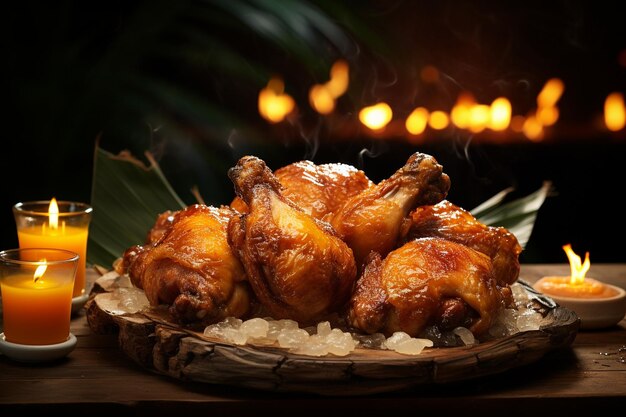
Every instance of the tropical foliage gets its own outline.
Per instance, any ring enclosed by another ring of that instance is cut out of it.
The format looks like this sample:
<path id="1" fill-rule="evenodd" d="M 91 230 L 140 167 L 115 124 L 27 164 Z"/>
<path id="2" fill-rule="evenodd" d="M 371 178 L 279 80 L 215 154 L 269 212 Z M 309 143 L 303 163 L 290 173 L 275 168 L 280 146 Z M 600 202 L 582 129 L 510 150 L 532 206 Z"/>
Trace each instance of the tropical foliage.
<path id="1" fill-rule="evenodd" d="M 128 153 L 114 155 L 102 149 L 96 149 L 92 203 L 94 210 L 88 245 L 88 262 L 108 267 L 132 245 L 140 244 L 144 241 L 148 231 L 153 226 L 157 216 L 167 210 L 178 210 L 186 205 L 176 193 L 162 173 L 157 162 L 147 153 L 150 164 L 147 166 Z M 540 189 L 527 196 L 504 203 L 505 198 L 513 189 L 506 189 L 472 210 L 473 215 L 486 224 L 505 227 L 517 237 L 523 248 L 530 237 L 537 213 L 548 194 L 551 184 L 546 182 Z"/>

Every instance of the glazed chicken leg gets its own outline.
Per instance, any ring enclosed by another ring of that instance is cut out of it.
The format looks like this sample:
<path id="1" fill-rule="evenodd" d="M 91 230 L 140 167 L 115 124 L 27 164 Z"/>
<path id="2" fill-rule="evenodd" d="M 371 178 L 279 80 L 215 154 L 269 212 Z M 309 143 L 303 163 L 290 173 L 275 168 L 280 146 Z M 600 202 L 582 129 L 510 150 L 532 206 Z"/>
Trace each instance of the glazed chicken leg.
<path id="1" fill-rule="evenodd" d="M 436 324 L 443 330 L 450 330 L 458 326 L 467 327 L 477 336 L 487 331 L 498 312 L 512 300 L 509 287 L 500 288 L 494 279 L 491 263 L 487 256 L 464 245 L 440 238 L 425 238 L 411 241 L 393 251 L 384 259 L 377 253 L 372 254 L 362 276 L 358 281 L 355 293 L 349 302 L 348 322 L 354 327 L 368 333 L 381 332 L 388 336 L 397 331 L 403 331 L 414 337 L 418 336 L 427 326 Z"/>
<path id="2" fill-rule="evenodd" d="M 254 304 L 254 297 L 247 282 L 243 267 L 228 245 L 226 233 L 228 222 L 235 212 L 227 207 L 218 208 L 196 204 L 175 213 L 169 226 L 153 244 L 133 247 L 126 251 L 123 263 L 134 285 L 143 289 L 151 305 L 169 304 L 172 315 L 182 323 L 192 323 L 211 324 L 230 316 L 244 317 L 250 313 Z"/>
<path id="3" fill-rule="evenodd" d="M 418 207 L 411 214 L 410 227 L 407 234 L 407 240 L 425 237 L 440 237 L 460 243 L 487 255 L 491 258 L 495 277 L 499 285 L 512 284 L 517 280 L 520 268 L 519 257 L 522 249 L 516 237 L 503 227 L 497 227 L 487 226 L 479 221 L 469 212 L 445 200 L 435 205 Z"/>
<path id="4" fill-rule="evenodd" d="M 274 173 L 282 187 L 283 196 L 295 202 L 306 213 L 317 219 L 324 220 L 336 212 L 347 200 L 373 185 L 364 172 L 346 164 L 338 163 L 331 163 L 318 165 L 306 160 L 293 163 L 277 169 Z M 242 213 L 248 212 L 248 208 L 240 197 L 235 197 L 230 206 Z"/>
<path id="5" fill-rule="evenodd" d="M 329 225 L 310 216 L 281 194 L 281 185 L 263 161 L 255 157 L 247 156 L 240 159 L 237 165 L 229 170 L 228 174 L 234 184 L 237 195 L 241 197 L 249 208 L 249 213 L 235 216 L 230 222 L 228 230 L 230 242 L 242 261 L 256 296 L 269 315 L 276 319 L 289 318 L 297 321 L 302 325 L 313 324 L 344 307 L 352 292 L 356 278 L 356 268 L 351 249 L 334 233 Z"/>
<path id="6" fill-rule="evenodd" d="M 372 250 L 384 257 L 398 244 L 401 237 L 402 225 L 406 220 L 409 212 L 417 206 L 435 204 L 445 198 L 450 187 L 449 177 L 442 170 L 442 166 L 431 156 L 416 152 L 409 159 L 405 165 L 388 178 L 349 199 L 333 216 L 331 224 L 352 250 L 359 268 Z"/>

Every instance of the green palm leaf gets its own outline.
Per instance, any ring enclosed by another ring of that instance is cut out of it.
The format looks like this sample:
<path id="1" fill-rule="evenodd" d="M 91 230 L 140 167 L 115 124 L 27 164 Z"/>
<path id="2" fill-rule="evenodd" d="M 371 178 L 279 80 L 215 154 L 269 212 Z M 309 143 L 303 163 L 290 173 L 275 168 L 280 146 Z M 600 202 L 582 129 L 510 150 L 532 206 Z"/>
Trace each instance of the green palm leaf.
<path id="1" fill-rule="evenodd" d="M 142 243 L 159 214 L 167 210 L 178 210 L 186 206 L 169 183 L 161 171 L 157 162 L 147 152 L 148 166 L 127 153 L 116 156 L 98 147 L 95 153 L 92 196 L 92 204 L 94 212 L 90 230 L 88 250 L 88 262 L 108 267 L 131 246 Z M 551 182 L 545 182 L 541 188 L 530 195 L 505 203 L 502 202 L 511 189 L 504 190 L 471 211 L 480 221 L 488 225 L 505 227 L 517 237 L 521 246 L 525 247 L 531 235 L 538 211 L 551 190 Z"/>
<path id="2" fill-rule="evenodd" d="M 155 160 L 147 153 L 150 165 L 146 165 L 126 152 L 116 156 L 96 146 L 94 162 L 94 171 L 91 202 L 94 210 L 90 227 L 87 258 L 89 263 L 108 267 L 129 247 L 143 242 L 149 229 L 154 225 L 157 215 L 167 210 L 177 210 L 187 206 L 176 194 L 164 176 Z"/>
<path id="3" fill-rule="evenodd" d="M 516 236 L 522 248 L 526 246 L 532 232 L 538 212 L 552 189 L 552 183 L 546 180 L 540 189 L 524 197 L 502 204 L 503 200 L 513 189 L 507 188 L 470 211 L 476 218 L 486 225 L 503 227 L 507 229 Z"/>

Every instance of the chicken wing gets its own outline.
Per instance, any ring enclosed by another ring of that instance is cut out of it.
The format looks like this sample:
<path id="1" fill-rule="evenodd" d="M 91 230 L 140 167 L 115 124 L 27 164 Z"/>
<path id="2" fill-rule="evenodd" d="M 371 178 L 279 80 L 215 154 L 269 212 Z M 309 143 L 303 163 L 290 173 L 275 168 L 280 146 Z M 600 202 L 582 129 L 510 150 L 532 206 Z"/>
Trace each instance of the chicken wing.
<path id="1" fill-rule="evenodd" d="M 446 200 L 435 205 L 418 207 L 411 214 L 411 220 L 407 235 L 407 240 L 425 237 L 440 237 L 460 243 L 487 255 L 491 258 L 495 277 L 500 285 L 511 284 L 517 280 L 520 271 L 519 256 L 522 250 L 516 237 L 506 229 L 502 227 L 487 226 L 479 221 L 469 212 Z"/>
<path id="2" fill-rule="evenodd" d="M 124 263 L 130 278 L 134 285 L 143 289 L 151 305 L 168 304 L 174 317 L 184 323 L 192 323 L 211 324 L 230 316 L 244 317 L 252 311 L 254 306 L 254 296 L 247 281 L 244 268 L 231 249 L 227 240 L 227 225 L 234 213 L 232 209 L 225 207 L 219 208 L 196 204 L 175 213 L 169 226 L 158 240 L 152 244 L 130 247 L 124 255 Z"/>
<path id="3" fill-rule="evenodd" d="M 330 163 L 317 165 L 310 161 L 304 160 L 287 165 L 276 170 L 274 174 L 283 188 L 282 192 L 283 196 L 295 202 L 303 211 L 317 219 L 326 219 L 338 210 L 347 200 L 373 185 L 364 172 L 350 165 L 339 163 Z M 249 209 L 240 197 L 236 197 L 231 203 L 231 207 L 242 213 L 246 213 Z"/>
<path id="4" fill-rule="evenodd" d="M 154 244 L 162 238 L 162 237 L 170 227 L 175 217 L 176 212 L 174 211 L 168 210 L 157 216 L 157 220 L 153 226 L 149 231 L 146 237 L 145 244 Z"/>
<path id="5" fill-rule="evenodd" d="M 477 337 L 487 331 L 498 312 L 512 300 L 509 287 L 499 287 L 494 278 L 490 260 L 487 256 L 464 245 L 440 238 L 424 238 L 408 242 L 392 252 L 384 259 L 376 252 L 371 255 L 349 304 L 347 319 L 352 326 L 370 334 L 381 332 L 389 336 L 397 331 L 403 331 L 414 337 L 418 336 L 428 325 L 438 324 L 443 331 L 459 326 L 468 327 Z"/>
<path id="6" fill-rule="evenodd" d="M 450 178 L 442 171 L 442 167 L 432 156 L 416 152 L 408 159 L 407 163 L 390 177 L 352 197 L 334 215 L 330 221 L 334 228 L 353 251 L 359 269 L 371 250 L 377 252 L 383 257 L 398 245 L 401 236 L 402 226 L 411 210 L 420 205 L 435 204 L 445 198 L 450 187 Z"/>
<path id="7" fill-rule="evenodd" d="M 228 174 L 234 184 L 237 195 L 241 197 L 249 208 L 249 213 L 237 215 L 230 221 L 228 229 L 229 241 L 242 261 L 256 296 L 269 315 L 276 319 L 289 318 L 305 325 L 315 323 L 345 306 L 352 292 L 356 278 L 356 265 L 351 250 L 335 233 L 329 225 L 310 216 L 281 194 L 281 186 L 277 179 L 263 161 L 255 157 L 247 156 L 240 159 L 236 166 L 230 169 Z"/>

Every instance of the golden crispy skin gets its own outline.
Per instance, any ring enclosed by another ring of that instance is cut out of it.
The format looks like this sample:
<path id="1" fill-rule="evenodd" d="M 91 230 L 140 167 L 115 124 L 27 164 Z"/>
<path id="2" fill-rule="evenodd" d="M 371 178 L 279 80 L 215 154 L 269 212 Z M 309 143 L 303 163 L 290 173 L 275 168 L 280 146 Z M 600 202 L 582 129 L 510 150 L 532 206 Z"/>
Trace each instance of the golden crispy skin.
<path id="1" fill-rule="evenodd" d="M 487 255 L 491 258 L 495 277 L 500 285 L 511 284 L 517 280 L 520 271 L 519 256 L 522 250 L 516 237 L 505 228 L 488 226 L 480 222 L 469 212 L 446 200 L 435 205 L 418 207 L 411 214 L 411 223 L 406 236 L 407 240 L 425 237 L 440 237 L 460 243 Z"/>
<path id="2" fill-rule="evenodd" d="M 358 267 L 361 267 L 365 259 L 372 250 L 384 256 L 397 246 L 401 237 L 402 226 L 411 210 L 420 205 L 435 204 L 445 198 L 450 187 L 450 178 L 443 172 L 442 168 L 432 156 L 416 152 L 408 159 L 407 163 L 390 177 L 352 197 L 333 216 L 330 223 L 353 251 Z"/>
<path id="3" fill-rule="evenodd" d="M 344 307 L 352 292 L 356 278 L 356 267 L 352 253 L 348 246 L 335 235 L 331 227 L 307 214 L 281 195 L 281 185 L 263 161 L 255 157 L 247 156 L 240 159 L 236 166 L 230 169 L 228 174 L 235 186 L 236 192 L 248 205 L 250 213 L 237 215 L 230 221 L 228 230 L 230 243 L 242 261 L 256 296 L 269 315 L 276 319 L 289 318 L 297 321 L 302 325 L 313 324 Z"/>
<path id="4" fill-rule="evenodd" d="M 510 288 L 499 288 L 494 277 L 490 261 L 487 256 L 464 245 L 440 238 L 424 238 L 408 242 L 382 259 L 379 254 L 372 254 L 349 303 L 348 322 L 354 327 L 368 333 L 381 332 L 389 336 L 396 331 L 403 331 L 414 337 L 419 335 L 428 325 L 437 324 L 447 330 L 460 325 L 467 327 L 477 336 L 487 331 L 498 311 L 510 302 Z"/>
<path id="5" fill-rule="evenodd" d="M 151 305 L 168 304 L 171 312 L 180 322 L 189 323 L 211 324 L 230 316 L 243 317 L 250 313 L 253 306 L 253 295 L 247 282 L 244 269 L 228 244 L 226 231 L 228 223 L 235 212 L 227 207 L 219 208 L 197 204 L 176 212 L 169 227 L 156 242 L 150 245 L 132 247 L 127 250 L 124 256 L 129 276 L 134 285 L 143 289 Z"/>
<path id="6" fill-rule="evenodd" d="M 145 244 L 153 244 L 162 238 L 162 237 L 170 227 L 174 219 L 176 212 L 169 210 L 162 213 L 158 216 L 156 221 L 152 228 L 149 231 L 146 237 Z"/>
<path id="7" fill-rule="evenodd" d="M 364 172 L 350 165 L 339 163 L 333 163 L 317 165 L 310 161 L 304 160 L 287 165 L 276 170 L 274 174 L 282 186 L 282 195 L 296 203 L 306 213 L 317 219 L 325 219 L 337 211 L 347 200 L 373 185 Z M 242 213 L 248 212 L 248 208 L 241 198 L 237 196 L 231 203 L 231 207 Z"/>

